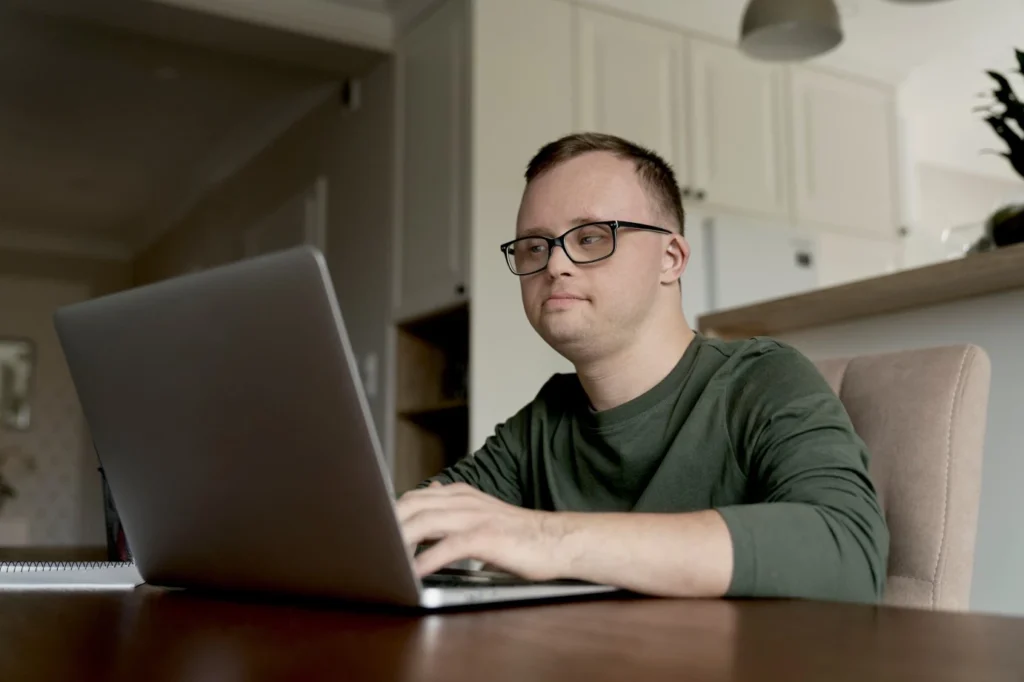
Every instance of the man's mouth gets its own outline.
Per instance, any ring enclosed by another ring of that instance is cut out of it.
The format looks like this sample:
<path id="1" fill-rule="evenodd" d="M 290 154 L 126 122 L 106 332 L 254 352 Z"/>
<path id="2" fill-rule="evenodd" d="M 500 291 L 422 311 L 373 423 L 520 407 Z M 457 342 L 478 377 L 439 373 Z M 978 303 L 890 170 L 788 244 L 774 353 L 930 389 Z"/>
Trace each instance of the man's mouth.
<path id="1" fill-rule="evenodd" d="M 556 293 L 548 296 L 545 300 L 545 304 L 558 305 L 568 305 L 574 302 L 584 301 L 588 299 L 579 295 L 567 293 Z"/>

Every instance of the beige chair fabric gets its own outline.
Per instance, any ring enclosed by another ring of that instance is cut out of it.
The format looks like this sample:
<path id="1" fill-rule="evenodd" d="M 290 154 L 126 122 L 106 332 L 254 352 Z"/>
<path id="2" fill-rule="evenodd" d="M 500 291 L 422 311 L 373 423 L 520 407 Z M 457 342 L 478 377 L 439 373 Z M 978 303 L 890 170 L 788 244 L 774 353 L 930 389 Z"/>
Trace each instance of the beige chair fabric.
<path id="1" fill-rule="evenodd" d="M 967 609 L 969 600 L 979 502 L 983 446 L 991 370 L 987 354 L 978 346 L 964 345 L 820 361 L 816 364 L 843 402 L 859 435 L 864 439 L 871 454 L 870 471 L 879 493 L 891 536 L 885 604 L 940 609 Z"/>

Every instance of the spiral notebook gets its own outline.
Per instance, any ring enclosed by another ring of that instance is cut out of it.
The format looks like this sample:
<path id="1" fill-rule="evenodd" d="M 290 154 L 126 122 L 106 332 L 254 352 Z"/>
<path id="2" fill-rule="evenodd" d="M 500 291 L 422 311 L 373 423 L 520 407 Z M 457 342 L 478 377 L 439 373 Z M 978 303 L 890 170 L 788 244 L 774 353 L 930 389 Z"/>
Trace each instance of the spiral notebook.
<path id="1" fill-rule="evenodd" d="M 0 590 L 9 589 L 131 589 L 144 582 L 133 562 L 90 561 L 82 562 L 0 562 Z"/>

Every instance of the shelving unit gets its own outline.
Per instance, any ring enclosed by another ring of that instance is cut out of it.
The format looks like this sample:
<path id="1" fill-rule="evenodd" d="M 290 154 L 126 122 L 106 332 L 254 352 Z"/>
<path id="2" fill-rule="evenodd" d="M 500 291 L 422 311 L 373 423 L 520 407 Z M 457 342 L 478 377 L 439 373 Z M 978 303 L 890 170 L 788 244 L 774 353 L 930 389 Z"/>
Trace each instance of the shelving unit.
<path id="1" fill-rule="evenodd" d="M 398 493 L 411 489 L 424 479 L 434 475 L 467 454 L 469 432 L 467 387 L 468 371 L 469 305 L 463 304 L 431 315 L 398 325 L 396 361 L 397 378 L 395 452 L 395 488 Z"/>

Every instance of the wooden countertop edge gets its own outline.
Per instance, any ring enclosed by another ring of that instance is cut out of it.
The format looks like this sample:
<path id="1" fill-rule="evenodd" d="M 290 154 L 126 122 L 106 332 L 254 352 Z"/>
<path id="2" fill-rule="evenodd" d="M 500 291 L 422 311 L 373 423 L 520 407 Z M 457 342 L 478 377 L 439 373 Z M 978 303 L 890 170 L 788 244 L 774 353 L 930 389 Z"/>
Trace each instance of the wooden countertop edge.
<path id="1" fill-rule="evenodd" d="M 771 336 L 788 332 L 975 297 L 1024 287 L 1024 243 L 963 258 L 808 292 L 803 294 L 710 313 L 698 318 L 698 328 L 703 334 L 721 338 L 737 338 L 762 335 Z"/>

